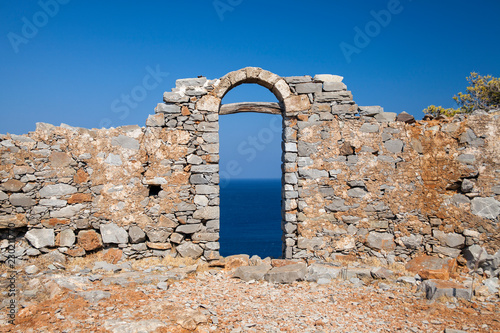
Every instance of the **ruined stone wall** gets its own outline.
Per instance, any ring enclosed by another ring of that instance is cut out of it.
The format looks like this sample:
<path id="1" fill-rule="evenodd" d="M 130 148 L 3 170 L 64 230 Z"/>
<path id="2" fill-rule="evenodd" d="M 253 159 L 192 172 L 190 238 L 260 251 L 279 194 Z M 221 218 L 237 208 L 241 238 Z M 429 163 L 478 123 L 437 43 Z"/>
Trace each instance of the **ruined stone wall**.
<path id="1" fill-rule="evenodd" d="M 283 256 L 287 258 L 325 258 L 348 253 L 405 261 L 420 252 L 456 257 L 479 245 L 488 249 L 491 254 L 500 248 L 499 223 L 500 205 L 500 114 L 496 113 L 480 113 L 448 119 L 415 121 L 410 115 L 386 113 L 379 107 L 357 107 L 340 76 L 322 75 L 283 78 L 262 69 L 249 67 L 215 80 L 200 78 L 177 80 L 175 89 L 164 94 L 164 100 L 146 120 L 146 127 L 128 126 L 115 129 L 86 129 L 38 124 L 36 131 L 22 136 L 0 135 L 0 206 L 1 262 L 6 260 L 10 237 L 17 240 L 17 257 L 24 257 L 57 250 L 70 256 L 81 256 L 104 247 L 120 247 L 126 257 L 177 255 L 213 259 L 219 258 L 219 147 L 218 122 L 222 99 L 228 91 L 244 83 L 257 83 L 271 90 L 277 98 L 283 117 L 283 175 L 282 202 Z"/>

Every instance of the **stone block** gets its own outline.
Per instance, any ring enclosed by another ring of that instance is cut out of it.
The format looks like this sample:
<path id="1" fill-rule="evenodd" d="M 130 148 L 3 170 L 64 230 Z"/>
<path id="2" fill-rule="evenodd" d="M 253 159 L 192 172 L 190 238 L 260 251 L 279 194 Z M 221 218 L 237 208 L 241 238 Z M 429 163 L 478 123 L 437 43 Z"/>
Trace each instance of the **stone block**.
<path id="1" fill-rule="evenodd" d="M 143 242 L 146 240 L 146 235 L 145 233 L 140 227 L 136 226 L 131 226 L 128 231 L 130 242 L 133 244 L 135 244 Z"/>
<path id="2" fill-rule="evenodd" d="M 25 215 L 23 214 L 13 214 L 9 215 L 4 215 L 0 216 L 0 230 L 2 229 L 19 228 L 27 226 L 27 220 Z"/>
<path id="3" fill-rule="evenodd" d="M 378 133 L 379 131 L 379 125 L 377 124 L 364 123 L 361 127 L 360 130 L 361 132 L 366 133 Z"/>
<path id="4" fill-rule="evenodd" d="M 185 225 L 180 225 L 176 228 L 176 232 L 178 233 L 185 234 L 193 234 L 201 230 L 201 224 L 187 224 Z"/>
<path id="5" fill-rule="evenodd" d="M 298 248 L 302 249 L 306 249 L 312 251 L 316 250 L 323 247 L 324 243 L 322 238 L 320 237 L 315 237 L 311 239 L 302 237 L 299 237 L 297 243 Z"/>
<path id="6" fill-rule="evenodd" d="M 4 191 L 11 192 L 20 192 L 21 190 L 26 184 L 16 179 L 10 179 L 5 182 L 1 184 L 1 188 L 2 187 Z"/>
<path id="7" fill-rule="evenodd" d="M 185 103 L 189 101 L 189 97 L 187 96 L 181 95 L 180 93 L 174 92 L 164 92 L 163 97 L 164 102 L 167 103 Z"/>
<path id="8" fill-rule="evenodd" d="M 69 229 L 65 229 L 60 232 L 57 238 L 58 238 L 58 246 L 63 247 L 70 247 L 74 245 L 75 243 L 76 238 L 74 233 L 73 230 Z"/>
<path id="9" fill-rule="evenodd" d="M 163 114 L 155 114 L 153 115 L 149 115 L 146 121 L 146 126 L 151 127 L 161 127 L 165 126 L 165 118 Z"/>
<path id="10" fill-rule="evenodd" d="M 377 121 L 380 122 L 391 122 L 395 121 L 397 114 L 393 112 L 380 112 L 382 113 L 378 113 L 374 116 Z"/>
<path id="11" fill-rule="evenodd" d="M 300 281 L 304 280 L 307 270 L 306 264 L 302 263 L 298 263 L 296 264 L 288 265 L 280 267 L 275 267 L 270 270 L 265 274 L 264 279 L 271 283 L 291 283 L 296 281 Z"/>
<path id="12" fill-rule="evenodd" d="M 316 282 L 321 279 L 326 279 L 330 280 L 337 279 L 341 270 L 341 268 L 331 266 L 317 263 L 313 263 L 308 267 L 307 272 L 305 279 L 307 281 L 312 281 Z"/>
<path id="13" fill-rule="evenodd" d="M 73 186 L 65 184 L 56 184 L 54 185 L 48 185 L 42 188 L 39 192 L 41 198 L 49 198 L 54 196 L 56 197 L 75 193 L 77 192 L 77 188 Z"/>
<path id="14" fill-rule="evenodd" d="M 31 197 L 25 194 L 21 193 L 14 193 L 10 196 L 9 200 L 12 205 L 18 207 L 31 207 L 35 205 L 37 203 Z"/>
<path id="15" fill-rule="evenodd" d="M 388 252 L 394 250 L 395 246 L 394 240 L 394 236 L 392 234 L 375 232 L 373 232 L 373 231 L 369 233 L 367 238 L 366 245 L 370 248 L 377 250 L 383 250 Z"/>
<path id="16" fill-rule="evenodd" d="M 489 219 L 494 219 L 498 217 L 500 213 L 500 202 L 491 197 L 485 198 L 477 197 L 471 200 L 471 208 L 472 214 Z"/>
<path id="17" fill-rule="evenodd" d="M 459 298 L 467 300 L 470 300 L 471 298 L 470 288 L 460 284 L 453 282 L 449 281 L 435 280 L 427 280 L 422 283 L 422 287 L 426 294 L 426 298 L 430 300 L 435 300 L 442 296 Z"/>
<path id="18" fill-rule="evenodd" d="M 314 76 L 314 81 L 327 82 L 342 82 L 343 78 L 342 76 L 329 74 L 318 74 Z"/>
<path id="19" fill-rule="evenodd" d="M 161 230 L 151 229 L 153 230 L 148 230 L 146 233 L 148 238 L 150 242 L 157 243 L 162 243 L 167 242 L 168 237 L 172 234 L 171 233 L 170 231 L 159 229 Z"/>
<path id="20" fill-rule="evenodd" d="M 401 140 L 397 139 L 393 139 L 385 142 L 384 144 L 385 150 L 386 148 L 389 152 L 397 154 L 401 152 L 403 148 L 404 144 Z"/>
<path id="21" fill-rule="evenodd" d="M 29 241 L 31 245 L 37 249 L 47 247 L 51 247 L 55 246 L 55 235 L 53 229 L 31 229 L 25 234 L 25 238 Z"/>
<path id="22" fill-rule="evenodd" d="M 108 244 L 124 244 L 128 243 L 128 234 L 126 230 L 113 223 L 107 224 L 100 224 L 100 231 L 102 238 L 103 243 Z"/>
<path id="23" fill-rule="evenodd" d="M 292 95 L 285 99 L 284 101 L 286 112 L 295 112 L 306 111 L 310 109 L 311 108 L 311 104 L 309 99 L 307 95 Z"/>
<path id="24" fill-rule="evenodd" d="M 93 230 L 83 230 L 78 233 L 78 238 L 77 242 L 78 246 L 82 248 L 86 251 L 91 251 L 96 250 L 102 248 L 103 245 L 101 237 L 98 233 Z"/>
<path id="25" fill-rule="evenodd" d="M 296 92 L 299 94 L 306 94 L 320 92 L 322 91 L 322 88 L 323 84 L 321 83 L 300 83 L 295 86 Z"/>
<path id="26" fill-rule="evenodd" d="M 405 269 L 415 274 L 417 274 L 424 279 L 439 279 L 448 280 L 451 274 L 456 268 L 456 260 L 448 258 L 444 259 L 437 257 L 433 257 L 426 255 L 422 255 L 414 258 L 407 263 Z"/>
<path id="27" fill-rule="evenodd" d="M 209 206 L 201 209 L 196 210 L 193 215 L 194 220 L 195 219 L 208 220 L 218 219 L 219 217 L 219 207 L 215 206 Z"/>
<path id="28" fill-rule="evenodd" d="M 177 114 L 181 113 L 181 108 L 180 106 L 175 104 L 170 104 L 160 103 L 156 106 L 155 111 L 155 113 Z"/>
<path id="29" fill-rule="evenodd" d="M 183 257 L 190 257 L 196 259 L 200 257 L 203 253 L 203 249 L 198 245 L 193 243 L 187 242 L 176 247 L 176 251 Z"/>
<path id="30" fill-rule="evenodd" d="M 369 193 L 362 188 L 360 187 L 355 187 L 353 188 L 352 188 L 347 191 L 347 195 L 350 197 L 357 198 L 362 198 Z"/>
<path id="31" fill-rule="evenodd" d="M 345 84 L 341 82 L 324 82 L 323 85 L 323 91 L 327 92 L 334 91 L 338 91 L 347 90 L 347 88 Z"/>
<path id="32" fill-rule="evenodd" d="M 259 265 L 253 266 L 241 266 L 237 268 L 234 272 L 232 276 L 240 279 L 247 282 L 253 280 L 258 281 L 263 279 L 266 274 L 270 271 L 272 267 L 268 263 L 264 263 Z"/>

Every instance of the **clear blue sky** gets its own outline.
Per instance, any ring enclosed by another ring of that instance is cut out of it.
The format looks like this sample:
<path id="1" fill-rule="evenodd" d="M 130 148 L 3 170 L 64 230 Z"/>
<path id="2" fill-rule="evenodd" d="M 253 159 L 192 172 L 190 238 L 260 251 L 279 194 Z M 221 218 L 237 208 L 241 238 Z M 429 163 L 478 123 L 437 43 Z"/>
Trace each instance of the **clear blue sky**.
<path id="1" fill-rule="evenodd" d="M 59 0 L 57 9 L 53 5 L 56 0 L 36 1 L 0 1 L 0 41 L 0 98 L 1 112 L 0 133 L 22 134 L 35 130 L 35 122 L 62 123 L 86 128 L 132 124 L 144 125 L 147 116 L 162 99 L 162 93 L 174 87 L 176 79 L 201 75 L 216 79 L 233 70 L 248 66 L 262 67 L 282 76 L 329 73 L 341 75 L 359 105 L 382 105 L 386 111 L 399 112 L 405 110 L 419 119 L 423 116 L 421 110 L 430 104 L 454 107 L 452 96 L 467 86 L 465 78 L 471 71 L 500 76 L 500 26 L 498 19 L 500 4 L 499 0 L 469 1 L 394 0 L 386 1 L 265 1 L 255 0 L 129 1 Z M 235 161 L 230 169 L 235 177 L 279 177 L 280 133 L 265 130 L 273 127 L 273 117 L 265 115 L 234 115 L 221 117 L 221 170 L 227 170 L 229 161 Z M 230 92 L 222 102 L 255 101 L 276 101 L 265 88 L 245 84 Z M 156 81 L 150 81 L 145 94 L 126 107 L 120 100 L 122 94 L 130 94 L 134 88 L 144 86 L 143 80 L 150 71 L 160 71 Z M 373 14 L 389 8 L 390 17 L 382 15 L 378 24 Z M 367 30 L 369 40 L 356 40 L 357 31 Z M 346 56 L 341 47 L 348 44 L 357 50 Z M 250 137 L 258 139 L 252 145 Z"/>

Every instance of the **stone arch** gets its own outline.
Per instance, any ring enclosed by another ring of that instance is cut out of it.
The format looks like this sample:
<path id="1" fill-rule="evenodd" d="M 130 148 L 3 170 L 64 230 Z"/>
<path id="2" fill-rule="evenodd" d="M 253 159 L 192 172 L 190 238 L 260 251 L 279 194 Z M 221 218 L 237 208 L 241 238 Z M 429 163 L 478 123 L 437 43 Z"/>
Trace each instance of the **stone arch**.
<path id="1" fill-rule="evenodd" d="M 245 83 L 253 83 L 258 84 L 268 89 L 272 92 L 283 107 L 283 116 L 292 115 L 297 112 L 310 110 L 311 104 L 307 95 L 293 93 L 288 83 L 281 77 L 269 71 L 256 67 L 247 67 L 239 70 L 230 72 L 217 81 L 214 85 L 213 91 L 209 94 L 201 98 L 197 104 L 197 109 L 205 111 L 218 112 L 223 98 L 229 91 L 238 86 Z"/>

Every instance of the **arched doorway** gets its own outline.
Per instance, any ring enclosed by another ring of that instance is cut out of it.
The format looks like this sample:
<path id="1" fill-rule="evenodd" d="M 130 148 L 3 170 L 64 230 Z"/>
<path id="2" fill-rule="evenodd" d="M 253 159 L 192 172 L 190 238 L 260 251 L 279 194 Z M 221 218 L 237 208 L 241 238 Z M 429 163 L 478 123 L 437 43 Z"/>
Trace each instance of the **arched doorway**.
<path id="1" fill-rule="evenodd" d="M 282 256 L 281 200 L 282 138 L 282 119 L 281 108 L 275 97 L 268 89 L 256 84 L 243 84 L 226 95 L 222 101 L 219 120 L 220 154 L 219 166 L 220 184 L 220 255 L 225 256 L 240 254 L 257 255 L 262 258 L 267 257 L 278 258 Z"/>

